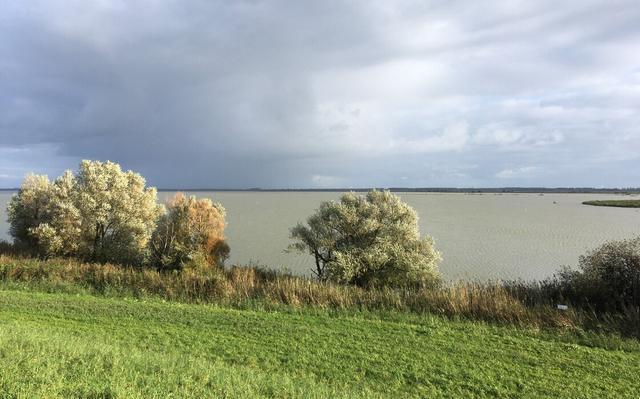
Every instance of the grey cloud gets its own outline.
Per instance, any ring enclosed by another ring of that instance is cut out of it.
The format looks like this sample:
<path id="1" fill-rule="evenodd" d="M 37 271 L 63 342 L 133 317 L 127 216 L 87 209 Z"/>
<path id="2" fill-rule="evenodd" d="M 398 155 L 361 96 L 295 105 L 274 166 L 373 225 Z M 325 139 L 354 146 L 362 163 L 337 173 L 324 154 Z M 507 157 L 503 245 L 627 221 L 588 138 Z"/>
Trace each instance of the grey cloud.
<path id="1" fill-rule="evenodd" d="M 0 154 L 9 154 L 0 159 L 0 186 L 16 186 L 25 170 L 55 174 L 85 158 L 110 159 L 142 172 L 151 183 L 162 187 L 238 187 L 387 186 L 502 185 L 506 176 L 512 185 L 639 185 L 628 164 L 638 161 L 640 114 L 640 11 L 633 1 L 595 2 L 586 1 L 509 3 L 497 2 L 295 2 L 271 1 L 61 2 L 44 0 L 28 3 L 7 1 L 0 16 Z"/>

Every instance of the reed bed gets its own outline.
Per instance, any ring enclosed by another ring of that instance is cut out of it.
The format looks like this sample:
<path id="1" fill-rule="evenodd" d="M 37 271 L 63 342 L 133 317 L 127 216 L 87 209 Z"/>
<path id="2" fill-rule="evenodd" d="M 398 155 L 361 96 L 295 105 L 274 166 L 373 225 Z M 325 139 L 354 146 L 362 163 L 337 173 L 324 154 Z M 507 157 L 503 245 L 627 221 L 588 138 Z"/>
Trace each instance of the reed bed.
<path id="1" fill-rule="evenodd" d="M 153 270 L 108 264 L 85 263 L 70 259 L 57 259 L 43 260 L 11 254 L 0 256 L 0 282 L 9 285 L 54 292 L 81 289 L 92 294 L 141 298 L 152 296 L 168 300 L 192 303 L 209 303 L 235 307 L 259 306 L 268 307 L 284 305 L 289 307 L 372 312 L 389 311 L 436 314 L 450 317 L 540 329 L 590 330 L 640 338 L 640 309 L 631 307 L 615 312 L 597 312 L 587 306 L 567 304 L 550 283 L 504 282 L 458 282 L 446 284 L 434 289 L 370 289 L 332 284 L 255 267 L 236 266 L 207 273 L 198 273 L 190 271 L 164 273 Z M 561 300 L 570 307 L 566 310 L 557 310 L 557 303 Z"/>

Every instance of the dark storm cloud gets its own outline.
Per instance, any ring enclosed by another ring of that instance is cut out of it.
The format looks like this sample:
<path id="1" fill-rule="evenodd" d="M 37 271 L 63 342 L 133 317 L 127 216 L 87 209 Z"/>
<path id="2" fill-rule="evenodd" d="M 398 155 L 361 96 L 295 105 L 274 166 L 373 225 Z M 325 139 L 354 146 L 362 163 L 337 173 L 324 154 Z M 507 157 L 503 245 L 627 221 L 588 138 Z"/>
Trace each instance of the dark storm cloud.
<path id="1" fill-rule="evenodd" d="M 640 114 L 640 9 L 632 2 L 494 2 L 262 2 L 169 1 L 33 2 L 8 1 L 0 7 L 0 186 L 16 186 L 26 170 L 55 174 L 85 158 L 115 160 L 146 175 L 151 183 L 163 187 L 247 187 L 507 185 L 640 185 L 628 166 L 638 161 Z"/>

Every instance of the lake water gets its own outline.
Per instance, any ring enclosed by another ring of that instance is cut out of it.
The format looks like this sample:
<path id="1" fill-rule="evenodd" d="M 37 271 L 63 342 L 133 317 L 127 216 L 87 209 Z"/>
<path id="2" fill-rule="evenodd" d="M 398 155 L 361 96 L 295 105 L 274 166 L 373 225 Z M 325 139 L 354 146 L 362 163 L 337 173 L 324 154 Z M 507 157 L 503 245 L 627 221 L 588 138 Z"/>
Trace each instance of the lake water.
<path id="1" fill-rule="evenodd" d="M 421 233 L 433 236 L 443 257 L 440 269 L 446 279 L 470 278 L 475 279 L 518 278 L 531 279 L 548 277 L 562 265 L 576 266 L 579 255 L 611 239 L 631 238 L 640 234 L 640 209 L 632 209 L 585 206 L 580 202 L 591 199 L 616 199 L 622 196 L 594 194 L 487 194 L 435 193 L 398 193 L 401 197 L 419 212 Z M 208 197 L 223 204 L 227 211 L 227 235 L 231 250 L 231 257 L 227 264 L 257 264 L 302 274 L 308 272 L 313 263 L 310 256 L 283 252 L 289 243 L 288 229 L 311 214 L 322 201 L 337 199 L 341 193 L 313 192 L 196 192 L 197 196 Z M 0 222 L 0 238 L 8 239 L 8 228 L 4 211 L 11 192 L 0 192 L 0 207 L 3 213 Z M 159 197 L 162 202 L 171 196 L 173 192 L 160 192 Z"/>

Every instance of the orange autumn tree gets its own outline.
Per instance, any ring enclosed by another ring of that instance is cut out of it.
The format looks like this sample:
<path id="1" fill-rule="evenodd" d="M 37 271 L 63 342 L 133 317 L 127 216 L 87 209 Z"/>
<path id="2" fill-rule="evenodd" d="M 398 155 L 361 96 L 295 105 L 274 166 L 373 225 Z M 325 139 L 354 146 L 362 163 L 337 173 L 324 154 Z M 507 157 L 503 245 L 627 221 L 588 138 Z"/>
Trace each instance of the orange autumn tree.
<path id="1" fill-rule="evenodd" d="M 223 265 L 229 254 L 229 247 L 225 240 L 224 234 L 225 222 L 225 210 L 221 204 L 215 203 L 206 198 L 198 199 L 194 196 L 186 197 L 183 193 L 178 193 L 167 204 L 165 213 L 160 219 L 151 240 L 150 245 L 151 265 L 162 270 L 181 270 L 185 268 L 208 269 Z"/>

